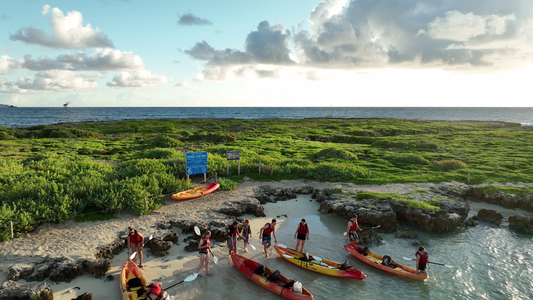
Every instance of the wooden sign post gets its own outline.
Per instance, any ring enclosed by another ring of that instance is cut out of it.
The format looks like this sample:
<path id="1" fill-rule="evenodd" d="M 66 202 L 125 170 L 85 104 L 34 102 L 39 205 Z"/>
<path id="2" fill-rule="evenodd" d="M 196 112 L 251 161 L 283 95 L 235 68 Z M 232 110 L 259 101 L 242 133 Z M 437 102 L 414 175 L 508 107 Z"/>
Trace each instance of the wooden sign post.
<path id="1" fill-rule="evenodd" d="M 237 160 L 238 162 L 238 175 L 240 175 L 240 151 L 227 151 L 226 156 L 227 154 L 227 176 L 229 176 L 229 161 L 232 160 Z"/>

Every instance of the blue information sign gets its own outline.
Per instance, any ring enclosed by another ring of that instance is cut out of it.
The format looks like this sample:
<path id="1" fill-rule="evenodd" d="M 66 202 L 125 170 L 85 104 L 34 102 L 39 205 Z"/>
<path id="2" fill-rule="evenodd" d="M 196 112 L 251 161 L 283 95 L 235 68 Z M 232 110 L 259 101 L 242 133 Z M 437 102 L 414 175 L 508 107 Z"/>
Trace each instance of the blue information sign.
<path id="1" fill-rule="evenodd" d="M 194 153 L 186 153 L 186 171 L 187 175 L 191 175 L 198 174 L 207 173 L 208 168 L 207 167 L 207 152 L 198 152 Z"/>
<path id="2" fill-rule="evenodd" d="M 240 160 L 240 151 L 227 151 L 227 160 Z"/>

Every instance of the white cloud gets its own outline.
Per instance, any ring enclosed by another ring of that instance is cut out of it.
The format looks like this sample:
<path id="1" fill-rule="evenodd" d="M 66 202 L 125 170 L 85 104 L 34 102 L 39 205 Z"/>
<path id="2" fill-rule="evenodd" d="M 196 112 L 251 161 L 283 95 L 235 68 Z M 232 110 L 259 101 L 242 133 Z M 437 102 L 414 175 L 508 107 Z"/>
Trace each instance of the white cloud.
<path id="1" fill-rule="evenodd" d="M 506 23 L 507 20 L 514 20 L 516 19 L 514 15 L 505 15 L 501 16 L 495 15 L 482 16 L 473 14 L 472 12 L 464 14 L 456 10 L 446 12 L 444 18 L 437 17 L 431 22 L 428 25 L 427 35 L 434 39 L 440 39 L 456 41 L 466 41 L 472 38 L 483 35 L 500 35 L 505 33 Z"/>
<path id="2" fill-rule="evenodd" d="M 50 13 L 50 5 L 47 4 L 43 6 L 43 9 L 41 13 L 43 17 L 44 16 Z"/>
<path id="3" fill-rule="evenodd" d="M 12 58 L 7 55 L 1 55 L 0 58 L 0 74 L 4 73 L 8 73 L 20 70 L 21 68 L 21 62 L 16 60 Z"/>
<path id="4" fill-rule="evenodd" d="M 48 47 L 55 48 L 70 48 L 77 49 L 97 47 L 114 47 L 112 41 L 108 39 L 107 35 L 97 28 L 94 30 L 90 24 L 83 26 L 83 18 L 81 13 L 77 11 L 68 12 L 66 16 L 57 8 L 51 9 L 50 26 L 52 30 L 52 34 L 47 34 L 42 30 L 32 27 L 28 27 L 20 29 L 14 34 L 10 35 L 10 39 L 16 41 L 22 41 L 29 44 L 37 44 Z M 42 10 L 43 15 L 49 13 L 49 6 L 45 5 Z"/>
<path id="5" fill-rule="evenodd" d="M 145 68 L 143 61 L 139 56 L 129 52 L 117 50 L 96 48 L 89 56 L 85 52 L 67 53 L 59 56 L 55 59 L 51 59 L 47 57 L 43 56 L 36 59 L 32 59 L 31 55 L 26 55 L 22 64 L 26 69 L 36 71 L 57 69 L 66 70 L 84 70 L 107 71 L 130 71 L 141 70 Z"/>
<path id="6" fill-rule="evenodd" d="M 88 74 L 84 73 L 77 73 L 72 71 L 58 70 L 51 71 L 38 72 L 33 78 L 25 76 L 26 77 L 20 77 L 15 83 L 18 88 L 28 90 L 41 90 L 62 91 L 60 92 L 87 89 L 93 89 L 97 87 L 96 78 L 100 78 L 101 75 Z"/>
<path id="7" fill-rule="evenodd" d="M 184 87 L 186 88 L 191 87 L 191 83 L 190 83 L 187 81 L 184 81 L 177 83 L 173 86 L 178 87 Z"/>
<path id="8" fill-rule="evenodd" d="M 142 70 L 131 73 L 123 72 L 113 77 L 112 81 L 107 83 L 108 86 L 117 87 L 146 87 L 153 86 L 166 83 L 169 81 L 168 78 L 162 75 L 154 74 L 146 70 Z"/>
<path id="9" fill-rule="evenodd" d="M 0 77 L 0 93 L 17 93 L 21 92 L 17 85 L 15 83 L 11 82 L 9 82 L 6 78 L 2 77 Z"/>

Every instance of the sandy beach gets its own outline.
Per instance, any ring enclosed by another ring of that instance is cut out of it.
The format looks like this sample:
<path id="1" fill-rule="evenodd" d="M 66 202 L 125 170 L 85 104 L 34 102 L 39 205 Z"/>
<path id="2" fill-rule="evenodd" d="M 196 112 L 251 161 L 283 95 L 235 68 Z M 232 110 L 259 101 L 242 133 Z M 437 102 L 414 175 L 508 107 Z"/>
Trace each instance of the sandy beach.
<path id="1" fill-rule="evenodd" d="M 248 180 L 232 191 L 221 191 L 193 200 L 177 202 L 167 195 L 165 206 L 145 216 L 122 214 L 113 220 L 79 223 L 69 221 L 62 224 L 46 224 L 20 238 L 0 243 L 0 281 L 6 281 L 8 267 L 17 263 L 28 263 L 40 261 L 44 256 L 57 257 L 65 256 L 74 260 L 83 258 L 92 260 L 99 247 L 109 244 L 125 233 L 128 226 L 139 228 L 147 237 L 156 231 L 155 225 L 160 221 L 181 220 L 208 221 L 221 220 L 230 223 L 231 219 L 217 210 L 234 202 L 248 199 L 254 195 L 254 189 L 260 186 L 286 187 L 310 185 L 316 188 L 341 188 L 353 191 L 370 191 L 384 193 L 408 194 L 418 189 L 428 189 L 435 184 L 425 183 L 375 185 L 356 185 L 347 183 L 313 182 L 300 180 L 275 182 L 256 182 Z M 173 228 L 179 235 L 178 243 L 172 246 L 169 254 L 163 257 L 154 257 L 147 248 L 144 252 L 144 272 L 147 277 L 155 281 L 161 281 L 164 288 L 182 280 L 193 273 L 198 261 L 196 252 L 188 253 L 183 248 L 188 244 L 183 241 L 186 236 L 177 228 Z M 93 299 L 119 299 L 118 279 L 122 265 L 127 257 L 126 250 L 112 258 L 112 265 L 107 274 L 116 278 L 111 282 L 86 274 L 75 279 L 71 282 L 55 283 L 48 280 L 44 281 L 54 290 L 54 299 L 69 300 L 86 292 L 93 292 Z M 301 216 L 316 214 L 319 204 L 308 195 L 299 195 L 296 200 L 266 204 L 265 209 L 266 217 L 260 218 L 249 215 L 243 216 L 251 219 L 253 237 L 252 242 L 258 250 L 245 253 L 247 257 L 261 261 L 265 260 L 258 236 L 259 228 L 282 213 L 288 216 L 279 218 L 278 224 L 281 229 L 286 221 L 298 222 Z M 212 276 L 177 286 L 168 292 L 172 295 L 182 295 L 192 298 L 201 290 L 207 288 L 205 280 L 224 287 L 224 279 L 228 276 L 239 276 L 228 256 L 227 248 L 225 243 L 214 242 L 213 252 L 220 260 L 217 266 L 211 261 Z M 344 221 L 339 220 L 338 232 L 342 232 Z M 238 241 L 239 253 L 243 254 L 242 241 Z M 282 243 L 294 243 L 288 234 L 289 241 L 284 241 L 278 236 Z M 338 218 L 331 214 L 319 218 Z M 273 257 L 268 263 L 274 263 Z M 19 283 L 26 284 L 23 279 Z M 224 293 L 224 288 L 218 292 Z"/>

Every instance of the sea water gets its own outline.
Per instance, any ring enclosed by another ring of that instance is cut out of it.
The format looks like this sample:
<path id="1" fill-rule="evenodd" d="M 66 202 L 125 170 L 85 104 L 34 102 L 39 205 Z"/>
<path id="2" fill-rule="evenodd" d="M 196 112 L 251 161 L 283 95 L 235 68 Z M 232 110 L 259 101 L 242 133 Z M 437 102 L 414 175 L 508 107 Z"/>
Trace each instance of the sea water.
<path id="1" fill-rule="evenodd" d="M 429 120 L 445 120 L 449 121 L 458 120 L 499 121 L 513 122 L 531 126 L 533 122 L 533 108 L 529 107 L 523 108 L 472 108 L 450 107 L 446 108 L 432 107 L 67 107 L 20 107 L 16 108 L 0 107 L 0 126 L 9 127 L 23 127 L 70 122 L 93 121 L 110 121 L 130 119 L 160 119 L 183 118 L 224 118 L 247 119 L 277 119 L 284 118 L 293 119 L 316 118 L 383 118 Z"/>

